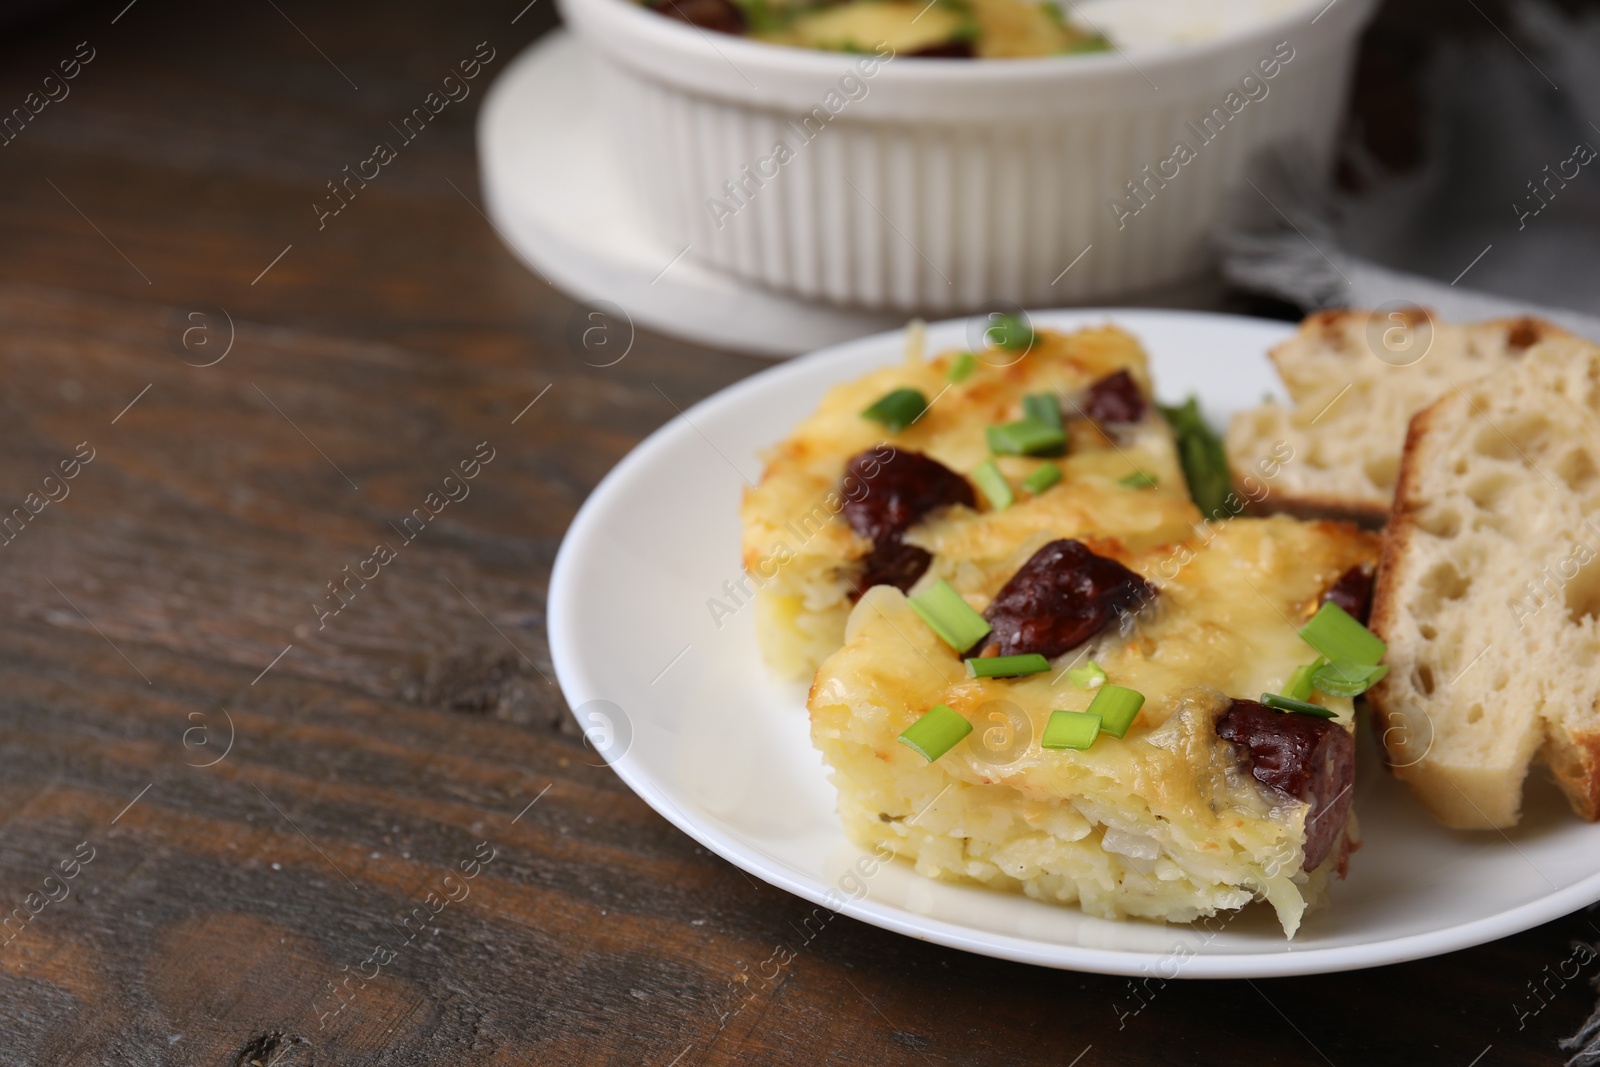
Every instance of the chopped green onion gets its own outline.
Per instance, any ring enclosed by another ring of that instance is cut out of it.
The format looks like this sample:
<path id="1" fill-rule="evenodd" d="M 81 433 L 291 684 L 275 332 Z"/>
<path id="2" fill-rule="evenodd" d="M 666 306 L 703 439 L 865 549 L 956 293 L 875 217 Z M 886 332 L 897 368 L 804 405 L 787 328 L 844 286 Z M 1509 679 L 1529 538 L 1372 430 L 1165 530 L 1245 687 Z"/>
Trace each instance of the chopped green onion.
<path id="1" fill-rule="evenodd" d="M 1004 425 L 988 427 L 986 433 L 988 446 L 993 453 L 1005 455 L 1064 455 L 1066 438 L 1063 429 L 1027 418 Z"/>
<path id="2" fill-rule="evenodd" d="M 1284 695 L 1291 699 L 1305 701 L 1312 695 L 1313 677 L 1316 671 L 1327 664 L 1327 659 L 1319 657 L 1315 661 L 1297 667 L 1284 689 Z"/>
<path id="3" fill-rule="evenodd" d="M 967 719 L 947 706 L 940 704 L 933 707 L 899 735 L 898 741 L 915 751 L 930 763 L 938 759 L 973 731 L 973 727 Z"/>
<path id="4" fill-rule="evenodd" d="M 1112 684 L 1103 684 L 1096 692 L 1087 710 L 1102 717 L 1101 730 L 1119 738 L 1123 737 L 1134 721 L 1145 700 L 1145 696 L 1134 690 Z"/>
<path id="5" fill-rule="evenodd" d="M 1054 393 L 1029 394 L 1023 398 L 1024 418 L 1058 429 L 1063 428 L 1063 422 L 1059 399 Z"/>
<path id="6" fill-rule="evenodd" d="M 881 423 L 892 433 L 898 433 L 916 421 L 928 407 L 928 402 L 921 391 L 911 388 L 899 388 L 888 393 L 862 412 L 863 417 Z"/>
<path id="7" fill-rule="evenodd" d="M 970 678 L 1014 677 L 1038 673 L 1051 669 L 1048 660 L 1040 654 L 1033 653 L 1019 655 L 969 658 L 965 661 Z"/>
<path id="8" fill-rule="evenodd" d="M 1058 482 L 1062 479 L 1062 472 L 1054 463 L 1045 462 L 1023 479 L 1021 485 L 1033 495 L 1038 495 Z"/>
<path id="9" fill-rule="evenodd" d="M 1176 435 L 1179 456 L 1191 497 L 1204 516 L 1211 518 L 1227 513 L 1237 513 L 1227 503 L 1232 490 L 1226 454 L 1221 441 L 1206 423 L 1199 410 L 1197 399 L 1192 396 L 1182 405 L 1173 407 L 1157 405 Z"/>
<path id="10" fill-rule="evenodd" d="M 1133 489 L 1146 489 L 1158 485 L 1158 477 L 1149 473 L 1141 470 L 1119 479 L 1119 485 Z"/>
<path id="11" fill-rule="evenodd" d="M 1269 693 L 1261 693 L 1260 703 L 1269 707 L 1282 711 L 1308 714 L 1323 718 L 1336 718 L 1336 712 L 1316 704 Z"/>
<path id="12" fill-rule="evenodd" d="M 1086 667 L 1068 669 L 1067 675 L 1072 684 L 1080 689 L 1092 689 L 1103 685 L 1106 681 L 1108 676 L 1101 666 L 1091 660 Z"/>
<path id="13" fill-rule="evenodd" d="M 1110 51 L 1114 47 L 1107 37 L 1099 33 L 1093 33 L 1079 38 L 1060 51 L 1064 54 L 1077 54 Z M 1054 10 L 1054 5 L 1046 4 L 1046 10 Z"/>
<path id="14" fill-rule="evenodd" d="M 1353 697 L 1361 694 L 1384 677 L 1390 671 L 1387 665 L 1370 666 L 1341 661 L 1324 665 L 1314 673 L 1313 682 L 1316 689 L 1333 697 Z"/>
<path id="15" fill-rule="evenodd" d="M 774 33 L 783 31 L 789 18 L 786 12 L 773 10 L 767 0 L 744 0 L 739 5 L 750 30 L 760 33 Z"/>
<path id="16" fill-rule="evenodd" d="M 975 610 L 945 580 L 940 579 L 924 592 L 908 599 L 910 606 L 939 637 L 959 653 L 967 651 L 992 630 L 990 624 Z"/>
<path id="17" fill-rule="evenodd" d="M 1043 748 L 1086 750 L 1092 746 L 1102 728 L 1102 719 L 1099 714 L 1061 710 L 1053 710 L 1039 742 Z"/>
<path id="18" fill-rule="evenodd" d="M 1014 494 L 1004 476 L 993 461 L 987 461 L 974 468 L 970 476 L 994 510 L 1002 510 L 1010 506 L 1014 501 Z"/>
<path id="19" fill-rule="evenodd" d="M 953 383 L 959 383 L 971 375 L 978 365 L 978 360 L 974 353 L 965 350 L 955 356 L 947 372 L 947 380 Z"/>
<path id="20" fill-rule="evenodd" d="M 1318 612 L 1300 632 L 1302 638 L 1330 662 L 1346 662 L 1366 666 L 1376 666 L 1387 652 L 1387 644 L 1332 601 L 1323 603 Z"/>
<path id="21" fill-rule="evenodd" d="M 1031 347 L 1034 341 L 1034 333 L 1028 323 L 1021 315 L 1003 314 L 995 317 L 994 322 L 984 332 L 985 339 L 993 346 L 1009 351 L 1025 350 Z"/>

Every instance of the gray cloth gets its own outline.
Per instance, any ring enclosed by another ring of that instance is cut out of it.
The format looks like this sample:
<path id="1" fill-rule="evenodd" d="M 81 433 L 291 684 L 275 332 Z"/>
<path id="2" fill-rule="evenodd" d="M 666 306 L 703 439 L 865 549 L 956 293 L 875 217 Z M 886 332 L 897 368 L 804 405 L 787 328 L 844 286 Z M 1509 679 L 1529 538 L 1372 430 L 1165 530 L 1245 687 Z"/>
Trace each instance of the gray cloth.
<path id="1" fill-rule="evenodd" d="M 1499 33 L 1441 48 L 1425 77 L 1430 119 L 1428 161 L 1419 171 L 1396 178 L 1356 153 L 1352 162 L 1368 191 L 1358 196 L 1332 194 L 1320 175 L 1308 173 L 1298 152 L 1260 160 L 1248 187 L 1239 195 L 1219 243 L 1224 276 L 1237 286 L 1278 296 L 1303 308 L 1375 307 L 1398 302 L 1428 307 L 1449 321 L 1534 313 L 1600 342 L 1600 169 L 1600 86 L 1600 15 L 1574 21 L 1542 3 L 1526 2 L 1515 9 L 1514 44 Z"/>
<path id="2" fill-rule="evenodd" d="M 1600 343 L 1600 158 L 1574 163 L 1600 146 L 1600 15 L 1573 21 L 1553 7 L 1527 0 L 1515 9 L 1516 25 L 1505 27 L 1517 43 L 1496 32 L 1476 41 L 1443 48 L 1425 77 L 1431 109 L 1429 161 L 1418 172 L 1394 178 L 1358 155 L 1353 162 L 1367 191 L 1359 196 L 1336 194 L 1305 163 L 1308 153 L 1284 152 L 1256 161 L 1251 183 L 1239 195 L 1217 240 L 1224 277 L 1238 287 L 1279 297 L 1304 309 L 1414 304 L 1455 322 L 1533 313 Z M 1599 1005 L 1578 1032 L 1560 1043 L 1569 1067 L 1600 1067 L 1600 1009 Z M 1590 981 L 1600 991 L 1600 974 Z"/>

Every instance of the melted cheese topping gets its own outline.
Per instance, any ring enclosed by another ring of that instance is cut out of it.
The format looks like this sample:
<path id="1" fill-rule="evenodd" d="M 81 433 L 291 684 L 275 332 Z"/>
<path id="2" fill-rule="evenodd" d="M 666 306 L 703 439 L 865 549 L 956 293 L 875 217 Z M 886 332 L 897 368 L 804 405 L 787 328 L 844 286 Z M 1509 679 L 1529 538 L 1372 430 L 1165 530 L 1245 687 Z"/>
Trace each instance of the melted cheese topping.
<path id="1" fill-rule="evenodd" d="M 901 365 L 884 368 L 830 389 L 816 412 L 770 452 L 759 487 L 746 491 L 742 507 L 744 566 L 759 587 L 760 639 L 769 664 L 780 673 L 804 675 L 839 645 L 850 604 L 852 569 L 873 547 L 841 517 L 840 485 L 847 459 L 886 441 L 896 449 L 921 452 L 964 475 L 990 458 L 985 429 L 1021 418 L 1023 396 L 1041 392 L 1066 396 L 1070 453 L 1063 458 L 998 457 L 997 464 L 1014 486 L 1046 461 L 1061 467 L 1063 480 L 1036 497 L 1016 488 L 1017 502 L 1003 512 L 955 507 L 931 515 L 908 532 L 905 539 L 948 559 L 936 563 L 938 577 L 964 561 L 995 562 L 1035 532 L 1116 538 L 1135 550 L 1184 538 L 1201 516 L 1191 504 L 1170 429 L 1152 406 L 1144 420 L 1106 435 L 1070 407 L 1091 384 L 1125 368 L 1148 398 L 1151 391 L 1146 358 L 1135 337 L 1107 325 L 1067 335 L 1041 330 L 1026 355 L 989 348 L 964 382 L 951 384 L 947 376 L 956 352 L 926 361 L 914 353 Z M 918 388 L 932 405 L 914 425 L 893 436 L 860 413 L 893 389 Z M 1117 480 L 1139 471 L 1156 476 L 1157 486 L 1139 491 L 1118 485 Z"/>
<path id="2" fill-rule="evenodd" d="M 943 643 L 890 586 L 869 590 L 850 617 L 845 645 L 818 670 L 809 702 L 814 740 L 832 766 L 847 828 L 866 844 L 882 843 L 918 860 L 919 869 L 936 877 L 974 879 L 1062 902 L 1078 901 L 1093 914 L 1187 920 L 1263 896 L 1272 903 L 1290 934 L 1328 876 L 1302 873 L 1305 805 L 1259 785 L 1213 728 L 1228 699 L 1281 690 L 1294 668 L 1316 656 L 1297 634 L 1325 589 L 1350 567 L 1376 561 L 1377 539 L 1346 525 L 1279 518 L 1218 522 L 1180 544 L 1134 553 L 1113 545 L 1108 552 L 1157 585 L 1160 596 L 1121 632 L 1109 631 L 1053 663 L 1051 671 L 1019 679 L 969 679 L 958 654 Z M 1064 669 L 1094 659 L 1112 682 L 1144 693 L 1147 701 L 1124 739 L 1103 734 L 1088 751 L 1040 749 L 1037 741 L 1052 710 L 1085 710 L 1093 695 L 1068 681 Z M 896 741 L 899 733 L 940 702 L 972 721 L 975 733 L 932 765 Z M 1024 544 L 1005 561 L 957 567 L 967 601 L 980 612 L 1032 551 Z M 1348 730 L 1353 728 L 1350 701 L 1322 698 Z M 917 809 L 948 788 L 951 795 L 913 822 Z"/>

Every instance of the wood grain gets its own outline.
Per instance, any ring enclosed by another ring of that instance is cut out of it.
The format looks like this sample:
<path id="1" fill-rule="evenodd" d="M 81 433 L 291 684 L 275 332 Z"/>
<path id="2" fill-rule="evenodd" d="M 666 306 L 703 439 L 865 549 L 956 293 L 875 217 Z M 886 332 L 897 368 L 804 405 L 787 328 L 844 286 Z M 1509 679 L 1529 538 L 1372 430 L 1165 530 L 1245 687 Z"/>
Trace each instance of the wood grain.
<path id="1" fill-rule="evenodd" d="M 583 497 L 632 445 L 683 407 L 764 364 L 642 333 L 623 363 L 590 368 L 565 340 L 574 305 L 515 264 L 478 212 L 471 122 L 487 79 L 554 20 L 549 2 L 490 4 L 210 5 L 116 0 L 11 32 L 0 46 L 0 104 L 10 107 L 86 39 L 96 57 L 0 154 L 0 515 L 23 502 L 84 441 L 95 456 L 0 552 L 0 917 L 0 1062 L 22 1064 L 873 1064 L 1462 1063 L 1548 1063 L 1591 999 L 1578 981 L 1545 985 L 1548 1004 L 1518 1027 L 1516 1011 L 1579 939 L 1600 937 L 1587 913 L 1451 957 L 1361 973 L 1282 981 L 1175 983 L 1134 992 L 1126 979 L 1045 971 L 952 952 L 824 914 L 708 855 L 642 804 L 581 746 L 548 664 L 543 597 L 557 543 Z M 448 109 L 321 231 L 311 206 L 334 178 L 482 40 L 498 52 L 471 99 Z M 180 360 L 181 310 L 198 302 L 228 309 L 234 347 L 213 367 Z M 412 541 L 393 530 L 483 441 L 495 457 Z M 399 550 L 335 617 L 322 619 L 312 605 L 383 540 Z M 93 858 L 63 874 L 81 843 Z M 460 866 L 493 851 L 468 880 Z"/>

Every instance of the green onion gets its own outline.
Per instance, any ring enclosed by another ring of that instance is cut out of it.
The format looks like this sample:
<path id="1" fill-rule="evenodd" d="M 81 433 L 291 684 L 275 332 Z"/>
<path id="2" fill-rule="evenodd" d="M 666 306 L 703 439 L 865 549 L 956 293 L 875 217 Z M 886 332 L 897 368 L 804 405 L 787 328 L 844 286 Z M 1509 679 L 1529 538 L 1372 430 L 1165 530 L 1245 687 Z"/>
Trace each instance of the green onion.
<path id="1" fill-rule="evenodd" d="M 1045 462 L 1023 479 L 1021 485 L 1033 495 L 1038 495 L 1058 482 L 1062 479 L 1062 472 L 1054 463 Z"/>
<path id="2" fill-rule="evenodd" d="M 1014 495 L 1004 476 L 993 461 L 987 461 L 974 468 L 970 476 L 994 510 L 1002 510 L 1010 506 L 1014 501 Z"/>
<path id="3" fill-rule="evenodd" d="M 1192 499 L 1204 516 L 1213 517 L 1231 511 L 1227 501 L 1231 493 L 1231 480 L 1225 451 L 1220 440 L 1205 422 L 1199 410 L 1197 399 L 1191 396 L 1183 405 L 1174 407 L 1157 406 L 1176 434 L 1179 456 Z"/>
<path id="4" fill-rule="evenodd" d="M 1091 660 L 1086 667 L 1068 669 L 1067 675 L 1072 684 L 1080 689 L 1092 689 L 1104 684 L 1108 677 L 1105 671 L 1096 662 Z"/>
<path id="5" fill-rule="evenodd" d="M 970 658 L 965 661 L 970 678 L 1012 677 L 1040 673 L 1050 669 L 1049 661 L 1043 656 L 1036 653 L 1020 655 Z"/>
<path id="6" fill-rule="evenodd" d="M 975 610 L 945 580 L 940 579 L 924 592 L 908 599 L 910 606 L 939 637 L 959 653 L 967 651 L 992 630 L 990 624 Z"/>
<path id="7" fill-rule="evenodd" d="M 971 352 L 964 351 L 955 356 L 947 372 L 947 380 L 953 383 L 959 383 L 971 375 L 978 365 L 977 357 Z"/>
<path id="8" fill-rule="evenodd" d="M 1029 349 L 1034 341 L 1034 333 L 1025 319 L 1018 315 L 1005 314 L 996 316 L 994 322 L 984 332 L 985 338 L 992 346 L 1009 351 L 1017 351 Z"/>
<path id="9" fill-rule="evenodd" d="M 1023 398 L 1024 418 L 1060 430 L 1063 426 L 1063 420 L 1059 401 L 1055 393 L 1029 394 Z"/>
<path id="10" fill-rule="evenodd" d="M 783 30 L 792 19 L 792 13 L 785 7 L 777 10 L 766 0 L 737 0 L 749 29 L 755 32 L 774 33 Z"/>
<path id="11" fill-rule="evenodd" d="M 1006 425 L 988 427 L 986 433 L 988 446 L 993 453 L 1004 455 L 1065 455 L 1066 436 L 1062 428 L 1026 418 Z"/>
<path id="12" fill-rule="evenodd" d="M 1145 700 L 1143 695 L 1134 690 L 1112 684 L 1104 684 L 1096 692 L 1087 711 L 1101 716 L 1101 730 L 1119 738 L 1124 736 L 1134 721 Z"/>
<path id="13" fill-rule="evenodd" d="M 1062 54 L 1077 54 L 1109 51 L 1114 48 L 1108 38 L 1098 33 L 1094 33 L 1080 38 L 1062 50 Z M 1054 6 L 1046 4 L 1046 9 L 1052 8 Z"/>
<path id="14" fill-rule="evenodd" d="M 945 705 L 940 704 L 933 707 L 899 735 L 898 741 L 920 754 L 930 763 L 938 759 L 973 731 L 973 727 L 966 718 Z"/>
<path id="15" fill-rule="evenodd" d="M 1387 645 L 1336 604 L 1330 601 L 1322 604 L 1318 612 L 1300 632 L 1302 638 L 1330 662 L 1346 662 L 1364 666 L 1376 666 L 1386 653 Z"/>
<path id="16" fill-rule="evenodd" d="M 1284 695 L 1291 699 L 1305 701 L 1312 695 L 1313 683 L 1313 674 L 1328 663 L 1320 656 L 1317 660 L 1297 667 L 1284 689 Z"/>
<path id="17" fill-rule="evenodd" d="M 1119 479 L 1118 484 L 1131 489 L 1146 489 L 1158 485 L 1158 477 L 1141 470 Z"/>
<path id="18" fill-rule="evenodd" d="M 862 416 L 882 424 L 892 433 L 898 433 L 916 421 L 929 406 L 923 393 L 914 388 L 899 388 L 888 393 L 862 412 Z"/>
<path id="19" fill-rule="evenodd" d="M 1320 705 L 1269 693 L 1261 693 L 1260 703 L 1269 707 L 1282 711 L 1308 714 L 1323 718 L 1335 718 L 1337 713 Z"/>
<path id="20" fill-rule="evenodd" d="M 1040 745 L 1044 748 L 1086 750 L 1092 746 L 1102 728 L 1102 719 L 1099 714 L 1061 710 L 1055 710 L 1051 714 L 1041 738 Z"/>
<path id="21" fill-rule="evenodd" d="M 1313 682 L 1316 689 L 1333 697 L 1353 697 L 1361 694 L 1384 677 L 1390 671 L 1387 665 L 1370 666 L 1341 661 L 1324 665 L 1314 673 Z"/>

